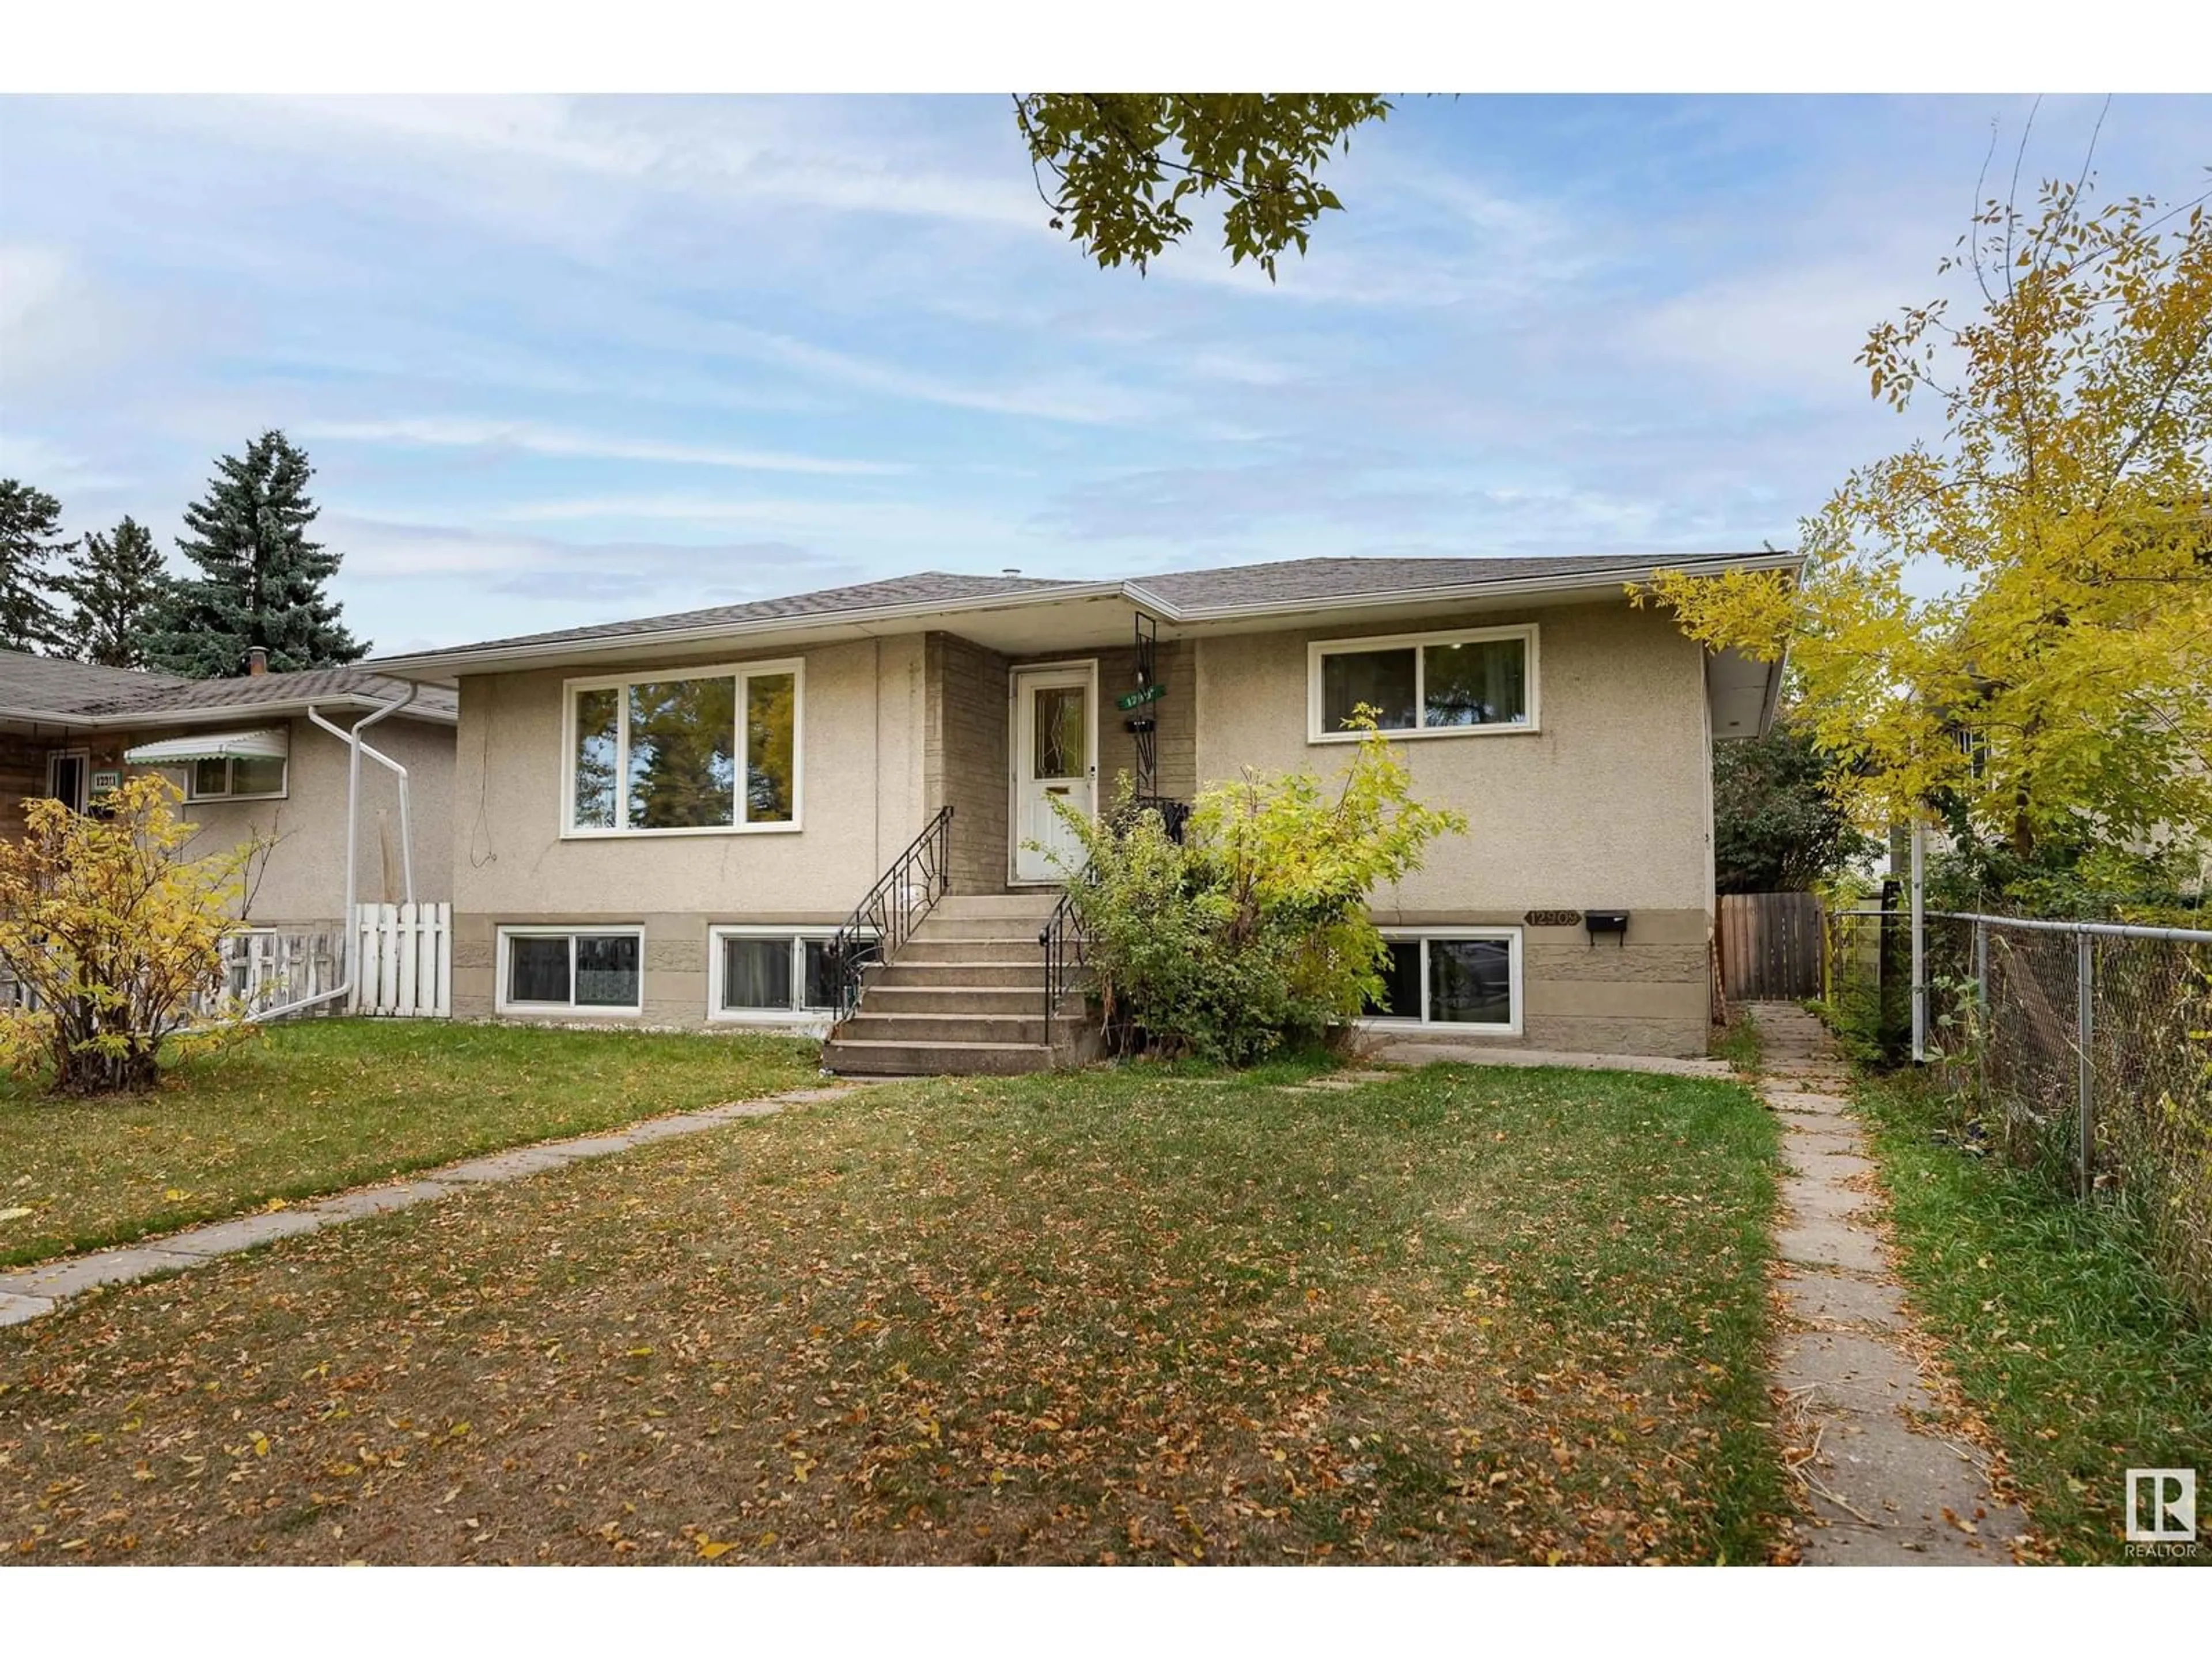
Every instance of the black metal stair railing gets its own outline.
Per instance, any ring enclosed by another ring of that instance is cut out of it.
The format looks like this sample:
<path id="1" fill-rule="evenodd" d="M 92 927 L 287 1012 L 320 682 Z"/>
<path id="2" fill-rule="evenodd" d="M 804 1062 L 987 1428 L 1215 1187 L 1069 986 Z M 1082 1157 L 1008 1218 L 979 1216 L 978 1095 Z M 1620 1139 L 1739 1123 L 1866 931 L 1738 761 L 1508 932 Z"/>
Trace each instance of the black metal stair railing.
<path id="1" fill-rule="evenodd" d="M 1073 890 L 1064 890 L 1037 939 L 1043 955 L 1044 1038 L 1048 1049 L 1053 1046 L 1060 1006 L 1084 964 L 1084 943 L 1080 915 Z"/>
<path id="2" fill-rule="evenodd" d="M 1184 839 L 1186 826 L 1193 810 L 1192 802 L 1157 795 L 1138 795 L 1130 799 L 1129 807 L 1132 816 L 1149 811 L 1159 814 L 1165 836 L 1172 842 L 1181 844 Z"/>
<path id="3" fill-rule="evenodd" d="M 841 1023 L 854 1014 L 860 1000 L 866 968 L 872 963 L 890 960 L 947 890 L 949 881 L 950 827 L 954 808 L 943 805 L 907 848 L 885 869 L 833 938 L 827 951 L 836 995 L 836 1020 Z"/>

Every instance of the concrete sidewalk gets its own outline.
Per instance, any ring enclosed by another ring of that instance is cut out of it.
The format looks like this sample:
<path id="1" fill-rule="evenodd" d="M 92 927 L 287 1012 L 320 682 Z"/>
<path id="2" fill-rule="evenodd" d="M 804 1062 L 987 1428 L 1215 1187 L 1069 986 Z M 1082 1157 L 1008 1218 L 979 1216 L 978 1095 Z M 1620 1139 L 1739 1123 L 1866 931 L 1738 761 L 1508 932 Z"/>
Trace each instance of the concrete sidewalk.
<path id="1" fill-rule="evenodd" d="M 1759 1003 L 1748 1009 L 1765 1048 L 1762 1095 L 1784 1124 L 1784 1218 L 1776 1236 L 1788 1317 L 1773 1351 L 1773 1376 L 1791 1406 L 1781 1426 L 1811 1513 L 1796 1528 L 1806 1564 L 2011 1564 L 2010 1540 L 2027 1529 L 2025 1515 L 1996 1499 L 1980 1454 L 1935 1426 L 1939 1406 L 1905 1340 L 1911 1330 L 1902 1285 L 1891 1270 L 1878 1228 L 1881 1199 L 1863 1135 L 1844 1098 L 1849 1073 L 1817 1019 L 1793 1004 Z"/>
<path id="2" fill-rule="evenodd" d="M 605 1157 L 659 1140 L 696 1134 L 737 1120 L 773 1115 L 787 1108 L 837 1098 L 866 1085 L 847 1085 L 807 1089 L 644 1121 L 589 1135 L 524 1146 L 460 1162 L 393 1182 L 362 1187 L 284 1209 L 257 1212 L 132 1244 L 94 1251 L 0 1274 L 0 1327 L 21 1323 L 49 1313 L 63 1301 L 95 1286 L 123 1283 L 198 1267 L 210 1261 L 276 1241 L 433 1200 L 460 1188 L 512 1181 L 580 1161 Z"/>

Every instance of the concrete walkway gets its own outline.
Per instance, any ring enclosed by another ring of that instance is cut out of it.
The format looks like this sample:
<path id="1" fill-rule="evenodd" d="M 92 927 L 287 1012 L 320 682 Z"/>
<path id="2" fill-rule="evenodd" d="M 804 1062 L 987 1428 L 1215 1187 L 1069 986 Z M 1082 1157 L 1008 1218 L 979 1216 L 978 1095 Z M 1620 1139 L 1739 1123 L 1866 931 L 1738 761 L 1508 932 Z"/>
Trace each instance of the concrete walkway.
<path id="1" fill-rule="evenodd" d="M 258 1212 L 132 1244 L 91 1252 L 0 1274 L 0 1327 L 21 1323 L 46 1314 L 69 1297 L 96 1286 L 122 1283 L 200 1266 L 211 1260 L 292 1237 L 433 1200 L 461 1188 L 512 1181 L 583 1160 L 605 1157 L 653 1142 L 702 1133 L 736 1120 L 774 1115 L 787 1107 L 838 1098 L 864 1085 L 848 1085 L 802 1090 L 647 1120 L 586 1136 L 527 1145 L 440 1168 L 398 1182 L 362 1187 L 285 1209 Z"/>
<path id="2" fill-rule="evenodd" d="M 1806 1564 L 2010 1564 L 2009 1540 L 2027 1531 L 2026 1516 L 1995 1499 L 1980 1453 L 1942 1431 L 1936 1400 L 1910 1350 L 1911 1324 L 1878 1231 L 1881 1200 L 1863 1136 L 1844 1097 L 1849 1073 L 1817 1019 L 1793 1004 L 1759 1003 L 1748 1009 L 1765 1044 L 1763 1093 L 1784 1125 L 1784 1212 L 1777 1242 L 1787 1316 L 1772 1357 L 1775 1380 L 1789 1402 L 1778 1428 L 1811 1515 L 1797 1525 L 1800 1552 Z"/>

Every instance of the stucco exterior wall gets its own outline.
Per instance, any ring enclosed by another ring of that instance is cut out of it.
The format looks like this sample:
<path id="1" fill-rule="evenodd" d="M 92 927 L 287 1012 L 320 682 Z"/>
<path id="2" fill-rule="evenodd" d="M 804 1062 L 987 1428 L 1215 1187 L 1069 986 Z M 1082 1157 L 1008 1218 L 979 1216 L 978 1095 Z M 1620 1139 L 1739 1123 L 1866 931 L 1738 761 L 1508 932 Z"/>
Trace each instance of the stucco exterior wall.
<path id="1" fill-rule="evenodd" d="M 249 869 L 246 920 L 264 926 L 333 927 L 343 918 L 349 749 L 344 743 L 301 719 L 280 721 L 241 720 L 234 710 L 230 720 L 199 729 L 288 728 L 287 795 L 281 799 L 242 802 L 186 801 L 178 810 L 197 830 L 185 851 L 195 856 L 225 851 L 257 836 L 273 838 L 273 847 Z M 453 897 L 451 834 L 455 740 L 453 727 L 395 717 L 374 726 L 368 740 L 408 769 L 416 899 L 435 902 Z M 397 781 L 386 768 L 364 761 L 356 872 L 361 902 L 399 902 L 404 897 Z M 122 769 L 124 752 L 137 743 L 188 735 L 195 727 L 163 726 L 138 732 L 100 731 L 43 744 L 38 763 L 39 793 L 44 789 L 43 748 L 82 748 L 88 751 L 90 769 Z"/>
<path id="2" fill-rule="evenodd" d="M 454 1012 L 472 1017 L 493 1012 L 495 928 L 503 924 L 645 925 L 647 1020 L 696 1021 L 704 1017 L 707 928 L 716 921 L 830 922 L 840 921 L 924 822 L 925 641 L 913 635 L 806 650 L 800 724 L 800 828 L 793 830 L 565 838 L 562 827 L 564 671 L 465 678 L 459 682 L 463 739 L 457 760 L 453 846 L 456 918 Z M 657 672 L 790 656 L 791 653 L 722 653 L 654 665 Z"/>
<path id="3" fill-rule="evenodd" d="M 696 1025 L 706 1017 L 708 931 L 714 924 L 836 924 L 939 804 L 955 805 L 954 890 L 1003 891 L 1006 878 L 1010 659 L 942 632 L 806 651 L 801 830 L 793 833 L 562 838 L 562 671 L 465 678 L 454 789 L 455 1012 L 491 1013 L 500 925 L 635 925 L 646 929 L 644 1022 Z M 1386 927 L 1513 926 L 1523 929 L 1522 1047 L 1695 1054 L 1705 1047 L 1711 916 L 1710 746 L 1701 653 L 1662 616 L 1606 605 L 1436 619 L 1404 632 L 1530 621 L 1538 624 L 1539 727 L 1535 732 L 1415 739 L 1403 745 L 1419 795 L 1467 813 L 1470 832 L 1434 847 L 1424 869 L 1376 899 L 1376 919 Z M 1179 799 L 1249 767 L 1334 770 L 1346 749 L 1308 741 L 1308 641 L 1352 634 L 1310 629 L 1163 642 L 1159 786 Z M 1099 650 L 1101 793 L 1135 757 L 1113 698 L 1133 682 L 1131 652 Z M 1526 921 L 1533 910 L 1628 909 L 1626 943 Z M 1462 1027 L 1430 1027 L 1435 1035 L 1491 1042 Z M 724 653 L 695 659 L 698 666 L 744 659 Z"/>
<path id="4" fill-rule="evenodd" d="M 1632 611 L 1623 604 L 1437 618 L 1372 630 L 1389 634 L 1536 623 L 1539 720 L 1534 732 L 1416 738 L 1402 744 L 1418 798 L 1466 814 L 1469 833 L 1433 845 L 1421 870 L 1375 897 L 1374 915 L 1382 926 L 1523 925 L 1524 1046 L 1604 1052 L 1703 1054 L 1709 1016 L 1708 946 L 1711 910 L 1709 742 L 1702 653 L 1660 613 Z M 1308 741 L 1309 642 L 1358 636 L 1341 628 L 1202 638 L 1197 644 L 1198 773 L 1204 782 L 1234 776 L 1241 768 L 1334 769 L 1347 757 L 1342 746 Z M 1528 911 L 1624 909 L 1632 913 L 1626 941 L 1591 940 L 1583 929 L 1526 927 Z"/>

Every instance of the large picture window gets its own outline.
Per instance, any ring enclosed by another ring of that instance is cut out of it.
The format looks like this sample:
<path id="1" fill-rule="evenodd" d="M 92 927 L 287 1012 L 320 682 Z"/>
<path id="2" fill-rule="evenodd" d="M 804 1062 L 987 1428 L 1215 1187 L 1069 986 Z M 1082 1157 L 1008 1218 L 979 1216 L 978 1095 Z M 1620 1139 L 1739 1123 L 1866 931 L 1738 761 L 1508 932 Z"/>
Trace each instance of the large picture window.
<path id="1" fill-rule="evenodd" d="M 1316 643 L 1310 647 L 1310 740 L 1354 741 L 1358 734 L 1348 725 L 1362 704 L 1374 710 L 1378 729 L 1401 737 L 1534 730 L 1537 718 L 1536 678 L 1537 629 L 1533 625 Z"/>
<path id="2" fill-rule="evenodd" d="M 803 665 L 785 661 L 569 684 L 564 828 L 571 835 L 612 835 L 798 829 Z"/>
<path id="3" fill-rule="evenodd" d="M 564 1012 L 605 1015 L 637 1014 L 641 1009 L 642 931 L 635 927 L 586 929 L 507 927 L 498 930 L 498 1010 L 502 1012 Z"/>
<path id="4" fill-rule="evenodd" d="M 1519 1036 L 1522 1028 L 1521 940 L 1518 928 L 1443 928 L 1429 930 L 1383 930 L 1389 957 L 1382 969 L 1382 995 L 1370 1004 L 1366 1015 L 1373 1020 L 1466 1029 L 1470 1035 Z"/>

